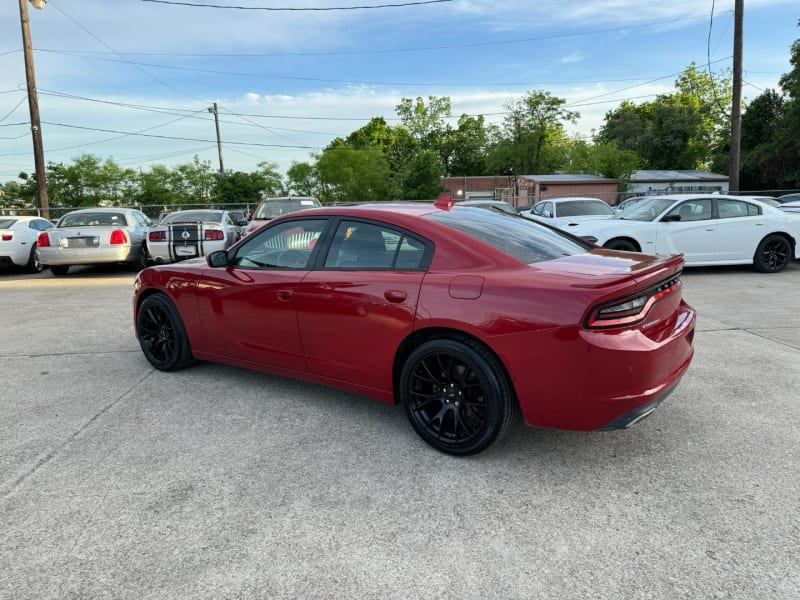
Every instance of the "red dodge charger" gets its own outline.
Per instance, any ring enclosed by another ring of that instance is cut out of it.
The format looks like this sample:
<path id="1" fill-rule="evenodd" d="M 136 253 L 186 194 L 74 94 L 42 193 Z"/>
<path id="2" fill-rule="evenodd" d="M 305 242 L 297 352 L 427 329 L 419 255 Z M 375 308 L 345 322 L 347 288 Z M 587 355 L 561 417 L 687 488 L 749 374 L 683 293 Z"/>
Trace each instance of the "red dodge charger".
<path id="1" fill-rule="evenodd" d="M 588 431 L 627 428 L 648 415 L 675 387 L 692 361 L 695 312 L 681 297 L 682 256 L 656 256 L 602 249 L 547 226 L 520 217 L 438 201 L 432 204 L 371 204 L 325 208 L 282 216 L 226 251 L 182 263 L 150 267 L 140 272 L 135 283 L 134 318 L 136 333 L 145 356 L 154 367 L 167 372 L 183 368 L 203 359 L 326 384 L 403 406 L 414 429 L 430 445 L 451 455 L 480 453 L 507 430 L 520 413 L 530 426 Z"/>

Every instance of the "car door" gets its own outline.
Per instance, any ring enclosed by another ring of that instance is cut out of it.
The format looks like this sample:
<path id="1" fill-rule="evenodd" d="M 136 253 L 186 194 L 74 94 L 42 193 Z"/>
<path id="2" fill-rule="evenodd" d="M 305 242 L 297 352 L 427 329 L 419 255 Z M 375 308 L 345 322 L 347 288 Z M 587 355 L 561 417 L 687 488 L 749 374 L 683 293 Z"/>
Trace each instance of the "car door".
<path id="1" fill-rule="evenodd" d="M 712 218 L 712 201 L 709 197 L 684 201 L 670 209 L 658 222 L 657 230 L 656 247 L 652 252 L 659 254 L 683 253 L 687 264 L 710 263 L 714 261 L 716 240 L 716 223 Z"/>
<path id="2" fill-rule="evenodd" d="M 265 365 L 302 372 L 307 370 L 298 331 L 296 295 L 301 281 L 306 277 L 318 251 L 316 244 L 329 221 L 323 218 L 285 221 L 263 229 L 252 235 L 238 248 L 225 269 L 208 269 L 198 289 L 198 310 L 210 347 L 218 354 Z"/>
<path id="3" fill-rule="evenodd" d="M 767 219 L 760 207 L 745 201 L 734 199 L 719 198 L 715 200 L 717 211 L 717 230 L 715 254 L 715 260 L 722 262 L 731 261 L 751 261 L 758 245 L 768 232 Z"/>
<path id="4" fill-rule="evenodd" d="M 431 244 L 407 232 L 374 221 L 342 220 L 337 225 L 329 249 L 317 270 L 311 271 L 299 285 L 296 293 L 300 336 L 310 372 L 328 378 L 352 382 L 371 388 L 392 392 L 394 356 L 399 345 L 413 330 L 420 287 L 433 250 Z"/>

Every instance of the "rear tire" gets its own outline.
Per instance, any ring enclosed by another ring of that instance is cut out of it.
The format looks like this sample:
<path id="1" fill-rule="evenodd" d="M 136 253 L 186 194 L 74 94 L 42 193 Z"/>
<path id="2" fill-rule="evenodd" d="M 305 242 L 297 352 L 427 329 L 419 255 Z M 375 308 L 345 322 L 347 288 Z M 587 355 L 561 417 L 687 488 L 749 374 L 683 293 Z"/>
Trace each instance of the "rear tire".
<path id="1" fill-rule="evenodd" d="M 146 246 L 142 245 L 138 253 L 134 262 L 130 263 L 130 270 L 137 273 L 142 270 L 148 266 L 147 252 L 145 247 Z"/>
<path id="2" fill-rule="evenodd" d="M 466 338 L 461 340 L 437 339 L 426 342 L 414 350 L 404 364 L 401 375 L 399 394 L 407 416 L 413 428 L 427 443 L 443 453 L 459 456 L 475 454 L 486 449 L 508 430 L 519 415 L 519 406 L 508 376 L 499 360 L 480 344 Z"/>
<path id="3" fill-rule="evenodd" d="M 40 273 L 46 268 L 42 264 L 39 258 L 37 249 L 37 245 L 38 244 L 34 243 L 31 249 L 29 260 L 25 267 L 25 270 L 30 273 Z"/>
<path id="4" fill-rule="evenodd" d="M 763 239 L 759 245 L 754 256 L 753 264 L 756 270 L 763 273 L 776 273 L 781 271 L 786 268 L 791 258 L 792 250 L 789 241 L 781 235 L 774 234 L 770 234 Z"/>
<path id="5" fill-rule="evenodd" d="M 163 371 L 176 371 L 192 365 L 196 362 L 192 354 L 189 340 L 183 322 L 177 309 L 171 300 L 163 294 L 157 293 L 146 298 L 141 304 L 137 313 L 136 329 L 141 348 L 148 361 L 157 369 Z"/>
<path id="6" fill-rule="evenodd" d="M 67 274 L 69 269 L 69 265 L 50 265 L 50 269 L 54 276 L 62 276 Z"/>

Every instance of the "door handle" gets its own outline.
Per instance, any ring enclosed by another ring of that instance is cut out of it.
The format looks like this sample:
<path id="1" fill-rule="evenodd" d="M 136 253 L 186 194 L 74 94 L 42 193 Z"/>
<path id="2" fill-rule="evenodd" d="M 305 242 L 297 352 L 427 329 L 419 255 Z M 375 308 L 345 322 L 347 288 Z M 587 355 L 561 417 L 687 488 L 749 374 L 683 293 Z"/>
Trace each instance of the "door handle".
<path id="1" fill-rule="evenodd" d="M 283 289 L 277 291 L 276 294 L 279 300 L 284 301 L 289 301 L 293 296 L 293 290 Z"/>
<path id="2" fill-rule="evenodd" d="M 407 296 L 407 292 L 400 290 L 388 290 L 384 292 L 384 296 L 387 301 L 395 303 L 400 303 L 406 300 Z"/>

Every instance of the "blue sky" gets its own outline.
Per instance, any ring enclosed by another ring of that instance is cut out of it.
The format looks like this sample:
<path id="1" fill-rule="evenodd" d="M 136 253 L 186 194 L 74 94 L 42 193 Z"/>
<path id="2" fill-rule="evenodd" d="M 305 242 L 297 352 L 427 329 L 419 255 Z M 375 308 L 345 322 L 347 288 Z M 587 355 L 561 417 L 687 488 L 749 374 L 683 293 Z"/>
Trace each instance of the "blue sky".
<path id="1" fill-rule="evenodd" d="M 395 107 L 405 97 L 449 96 L 452 101 L 455 127 L 459 114 L 484 114 L 489 122 L 501 121 L 505 103 L 531 90 L 549 90 L 582 116 L 568 132 L 587 137 L 624 98 L 639 102 L 674 89 L 674 80 L 692 61 L 716 73 L 732 66 L 733 0 L 504 0 L 457 0 L 358 10 L 260 10 L 266 8 L 320 9 L 409 3 L 405 0 L 183 0 L 187 3 L 242 7 L 227 9 L 140 0 L 50 0 L 44 10 L 29 8 L 46 160 L 67 163 L 87 152 L 132 168 L 188 163 L 196 155 L 218 167 L 214 121 L 207 107 L 218 102 L 225 169 L 251 171 L 260 162 L 276 163 L 281 171 L 380 115 L 395 124 Z M 18 3 L 9 1 L 0 4 L 0 183 L 14 179 L 20 171 L 34 171 Z M 790 70 L 790 45 L 800 37 L 798 0 L 746 0 L 743 97 L 752 99 Z"/>

